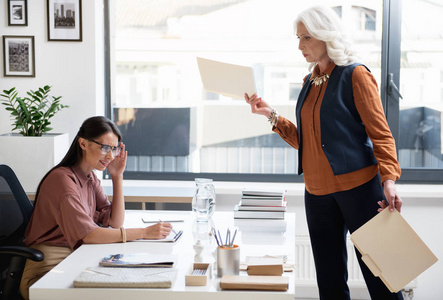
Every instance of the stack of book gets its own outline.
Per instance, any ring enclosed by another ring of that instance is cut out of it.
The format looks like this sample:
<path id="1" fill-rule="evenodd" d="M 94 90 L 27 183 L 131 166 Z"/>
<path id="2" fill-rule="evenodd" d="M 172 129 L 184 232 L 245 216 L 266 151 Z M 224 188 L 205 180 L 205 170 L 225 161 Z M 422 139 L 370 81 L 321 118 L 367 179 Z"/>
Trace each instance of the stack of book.
<path id="1" fill-rule="evenodd" d="M 285 191 L 255 190 L 245 190 L 242 191 L 241 201 L 234 207 L 234 219 L 284 219 L 286 210 Z"/>

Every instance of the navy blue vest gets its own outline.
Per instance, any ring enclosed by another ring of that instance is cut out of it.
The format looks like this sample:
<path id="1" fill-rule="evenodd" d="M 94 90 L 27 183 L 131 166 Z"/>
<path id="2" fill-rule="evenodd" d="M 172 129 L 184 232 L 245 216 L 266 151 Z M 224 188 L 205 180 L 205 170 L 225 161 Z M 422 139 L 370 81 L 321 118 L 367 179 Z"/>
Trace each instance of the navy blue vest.
<path id="1" fill-rule="evenodd" d="M 352 75 L 354 68 L 361 64 L 354 64 L 349 66 L 336 66 L 330 75 L 320 110 L 321 138 L 321 146 L 332 168 L 334 175 L 339 175 L 344 174 L 364 168 L 378 163 L 373 153 L 372 143 L 365 131 L 365 127 L 355 106 L 353 97 L 352 80 Z M 302 163 L 303 145 L 302 143 L 303 139 L 301 132 L 301 120 L 300 115 L 303 104 L 308 94 L 311 85 L 310 80 L 311 74 L 309 74 L 300 93 L 296 107 L 296 112 L 297 128 L 300 142 L 298 163 L 299 161 L 298 174 L 303 173 Z"/>

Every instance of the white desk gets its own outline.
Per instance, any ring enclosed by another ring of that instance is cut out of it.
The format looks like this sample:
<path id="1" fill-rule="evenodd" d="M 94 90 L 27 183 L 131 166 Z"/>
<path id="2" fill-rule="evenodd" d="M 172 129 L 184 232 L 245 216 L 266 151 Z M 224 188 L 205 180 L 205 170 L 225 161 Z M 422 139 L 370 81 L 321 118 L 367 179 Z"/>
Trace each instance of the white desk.
<path id="1" fill-rule="evenodd" d="M 125 228 L 146 226 L 141 220 L 142 215 L 153 214 L 158 214 L 160 218 L 168 214 L 175 216 L 181 215 L 186 222 L 173 223 L 174 229 L 184 229 L 182 237 L 175 243 L 145 242 L 141 241 L 124 243 L 92 245 L 83 245 L 37 282 L 30 289 L 30 299 L 35 300 L 114 299 L 132 299 L 136 300 L 145 299 L 190 299 L 195 300 L 222 299 L 239 300 L 252 299 L 257 300 L 274 299 L 294 299 L 295 295 L 294 280 L 294 272 L 285 272 L 283 276 L 289 276 L 289 289 L 285 292 L 263 291 L 222 291 L 219 286 L 220 278 L 216 277 L 214 272 L 206 286 L 185 286 L 185 275 L 189 271 L 194 260 L 195 253 L 192 246 L 196 239 L 201 239 L 205 245 L 205 249 L 203 253 L 203 262 L 214 262 L 212 253 L 216 246 L 212 239 L 205 239 L 210 236 L 205 232 L 208 225 L 204 223 L 195 223 L 191 212 L 163 211 L 126 211 Z M 172 288 L 164 289 L 133 289 L 111 288 L 73 288 L 73 281 L 85 268 L 97 265 L 102 258 L 110 254 L 121 253 L 137 253 L 144 252 L 155 254 L 169 254 L 177 256 L 177 261 L 175 267 L 179 270 Z M 234 220 L 232 212 L 216 212 L 212 219 L 211 224 L 224 233 L 227 227 L 237 226 L 241 230 L 237 233 L 236 242 L 241 248 L 241 262 L 248 256 L 277 255 L 288 255 L 288 263 L 293 263 L 295 255 L 295 214 L 287 212 L 285 220 Z M 245 271 L 240 275 L 247 275 Z"/>

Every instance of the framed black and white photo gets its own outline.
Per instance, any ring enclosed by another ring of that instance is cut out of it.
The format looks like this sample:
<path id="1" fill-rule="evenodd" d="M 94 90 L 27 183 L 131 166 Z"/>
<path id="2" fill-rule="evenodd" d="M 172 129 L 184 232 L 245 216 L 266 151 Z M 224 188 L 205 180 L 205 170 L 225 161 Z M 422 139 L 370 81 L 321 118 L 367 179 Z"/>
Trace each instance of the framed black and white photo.
<path id="1" fill-rule="evenodd" d="M 4 76 L 35 77 L 35 61 L 34 40 L 34 36 L 3 36 L 3 42 Z"/>
<path id="2" fill-rule="evenodd" d="M 82 28 L 81 5 L 81 0 L 47 0 L 48 22 L 48 41 L 82 41 Z"/>
<path id="3" fill-rule="evenodd" d="M 27 6 L 27 0 L 8 0 L 8 25 L 11 26 L 26 26 L 28 25 Z"/>

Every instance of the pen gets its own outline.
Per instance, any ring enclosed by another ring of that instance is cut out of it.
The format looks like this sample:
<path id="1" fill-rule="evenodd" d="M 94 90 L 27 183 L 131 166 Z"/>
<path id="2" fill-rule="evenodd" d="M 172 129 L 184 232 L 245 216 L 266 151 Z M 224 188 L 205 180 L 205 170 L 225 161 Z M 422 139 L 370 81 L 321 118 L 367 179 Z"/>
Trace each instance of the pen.
<path id="1" fill-rule="evenodd" d="M 171 226 L 171 230 L 176 236 L 177 234 L 177 233 Z M 165 223 L 160 219 L 159 220 L 161 223 Z"/>
<path id="2" fill-rule="evenodd" d="M 233 247 L 234 246 L 234 242 L 237 232 L 237 228 L 234 233 L 233 237 L 230 243 L 230 247 Z"/>

